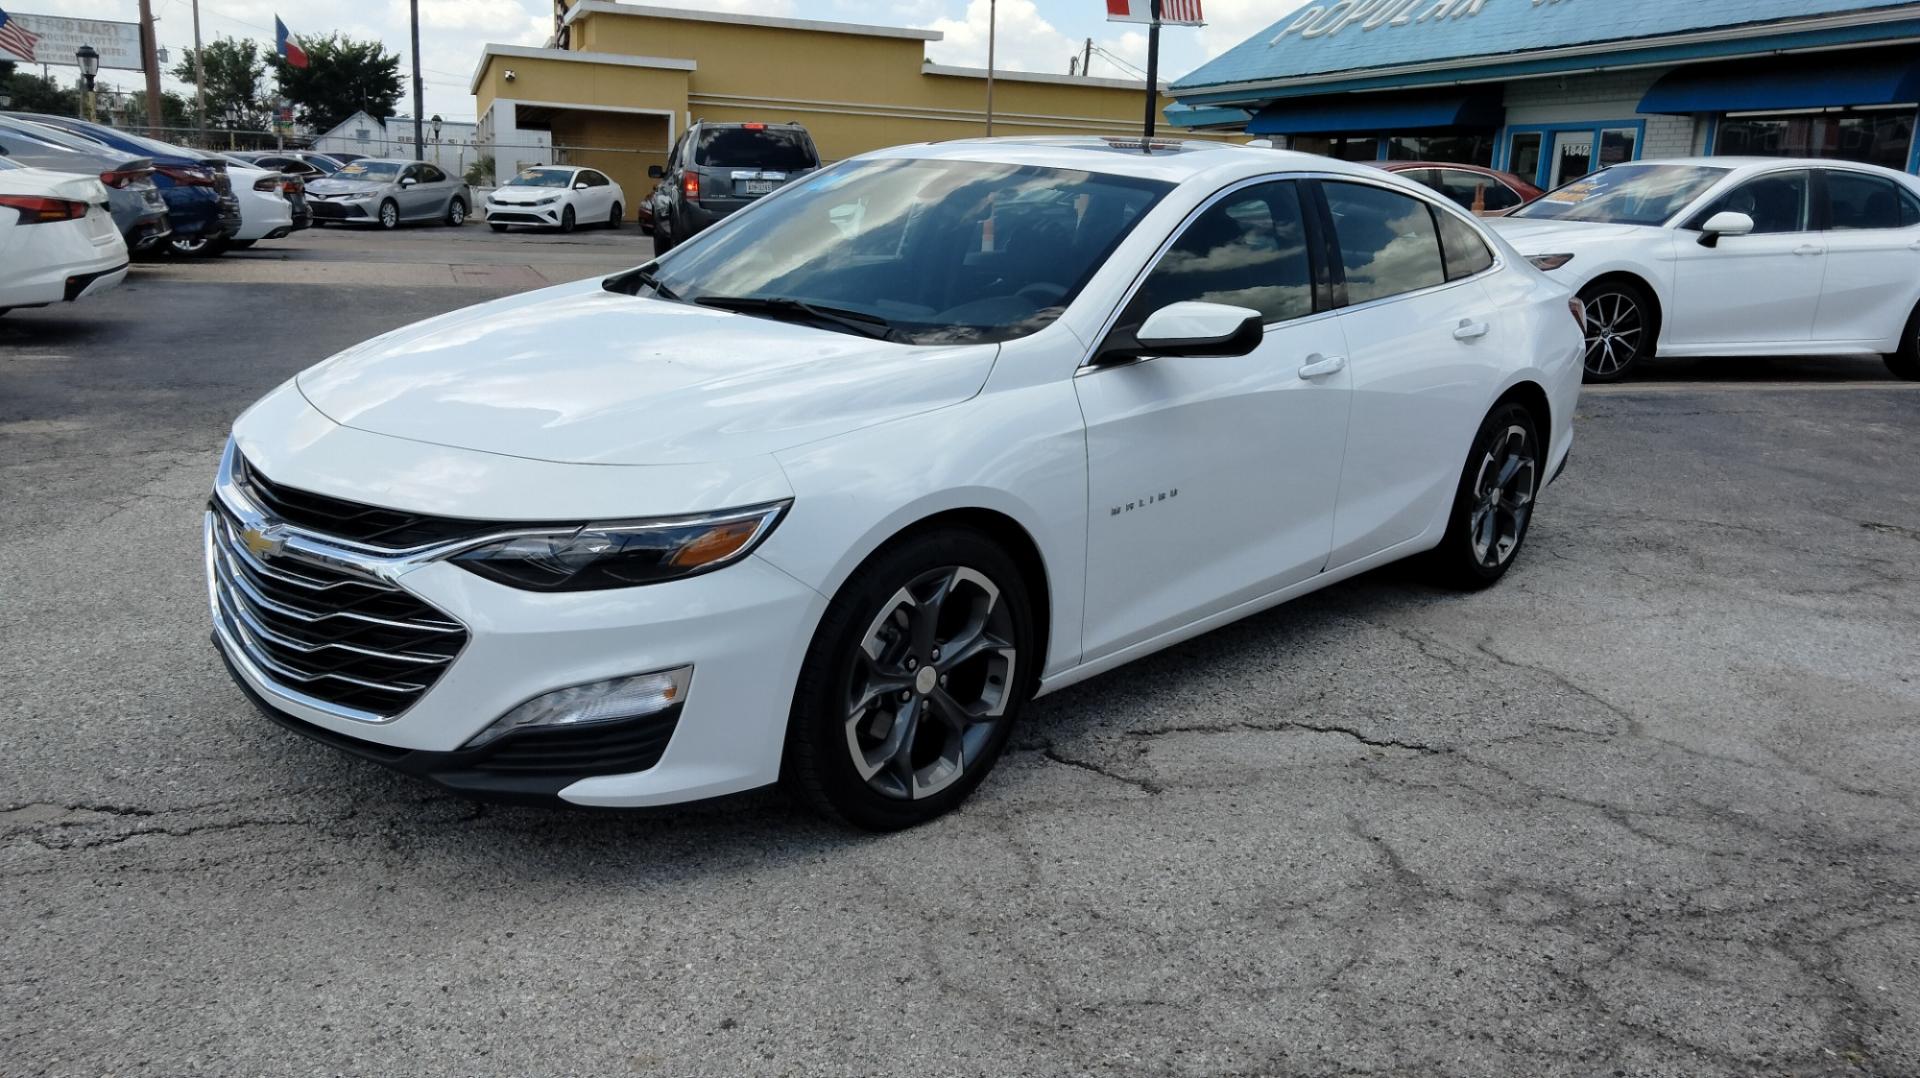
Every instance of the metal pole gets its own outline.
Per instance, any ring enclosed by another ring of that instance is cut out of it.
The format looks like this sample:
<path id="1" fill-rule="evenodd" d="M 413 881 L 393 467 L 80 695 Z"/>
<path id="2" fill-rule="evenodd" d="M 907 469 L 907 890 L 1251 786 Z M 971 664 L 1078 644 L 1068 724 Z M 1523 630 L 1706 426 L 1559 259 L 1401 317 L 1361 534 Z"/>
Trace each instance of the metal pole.
<path id="1" fill-rule="evenodd" d="M 993 134 L 995 44 L 997 13 L 997 0 L 990 0 L 989 35 L 989 46 L 987 70 L 985 135 L 990 138 Z"/>
<path id="2" fill-rule="evenodd" d="M 196 119 L 199 139 L 202 146 L 207 146 L 206 117 L 204 95 L 204 65 L 199 14 L 199 0 L 193 0 L 192 9 L 194 40 L 194 62 Z"/>
<path id="3" fill-rule="evenodd" d="M 145 76 L 149 135 L 156 138 L 160 137 L 163 115 L 154 21 L 150 0 L 139 0 L 140 32 L 143 65 Z"/>
<path id="4" fill-rule="evenodd" d="M 415 160 L 424 160 L 423 84 L 420 73 L 420 34 L 418 8 L 418 0 L 409 0 L 412 25 L 413 94 Z"/>
<path id="5" fill-rule="evenodd" d="M 1080 73 L 1082 77 L 1086 77 L 1090 75 L 1090 69 L 1092 40 L 1089 36 L 1085 42 L 1080 68 Z"/>
<path id="6" fill-rule="evenodd" d="M 1161 25 L 1161 0 L 1151 0 L 1151 20 L 1149 34 L 1149 48 L 1146 81 L 1144 136 L 1149 139 L 1154 138 L 1158 103 L 1157 77 L 1159 40 Z"/>

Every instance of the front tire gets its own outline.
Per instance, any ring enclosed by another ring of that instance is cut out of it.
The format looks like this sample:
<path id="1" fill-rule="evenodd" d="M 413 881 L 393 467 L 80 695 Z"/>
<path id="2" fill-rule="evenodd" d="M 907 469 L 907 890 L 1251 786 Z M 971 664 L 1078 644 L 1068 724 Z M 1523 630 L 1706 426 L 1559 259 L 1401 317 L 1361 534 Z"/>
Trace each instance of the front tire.
<path id="1" fill-rule="evenodd" d="M 1586 347 L 1584 355 L 1584 381 L 1591 384 L 1615 383 L 1626 379 L 1640 362 L 1654 354 L 1658 323 L 1652 298 L 1640 286 L 1624 281 L 1601 281 L 1588 286 L 1579 296 L 1586 308 Z"/>
<path id="2" fill-rule="evenodd" d="M 397 228 L 399 224 L 399 215 L 396 203 L 391 200 L 386 200 L 381 203 L 378 209 L 377 222 L 379 227 L 384 230 L 392 230 Z"/>
<path id="3" fill-rule="evenodd" d="M 458 197 L 454 197 L 450 202 L 444 220 L 445 225 L 452 227 L 459 227 L 463 225 L 467 214 L 467 209 L 465 201 Z"/>
<path id="4" fill-rule="evenodd" d="M 1002 753 L 1040 661 L 1031 604 L 1019 567 L 995 542 L 972 530 L 952 529 L 919 535 L 880 552 L 850 578 L 828 606 L 806 655 L 790 716 L 782 778 L 791 791 L 818 811 L 869 831 L 892 831 L 920 824 L 953 809 L 977 787 Z"/>
<path id="5" fill-rule="evenodd" d="M 1881 356 L 1887 368 L 1896 378 L 1908 381 L 1920 381 L 1920 307 L 1916 307 L 1904 329 L 1899 351 Z"/>
<path id="6" fill-rule="evenodd" d="M 575 212 L 571 205 L 563 208 L 558 230 L 562 233 L 570 233 L 574 231 L 576 226 L 576 217 Z"/>
<path id="7" fill-rule="evenodd" d="M 1461 476 L 1446 533 L 1440 545 L 1427 556 L 1427 566 L 1436 584 L 1466 590 L 1478 590 L 1495 584 L 1516 561 L 1530 525 L 1532 507 L 1544 479 L 1545 455 L 1536 418 L 1525 406 L 1511 402 L 1496 407 L 1481 424 Z"/>

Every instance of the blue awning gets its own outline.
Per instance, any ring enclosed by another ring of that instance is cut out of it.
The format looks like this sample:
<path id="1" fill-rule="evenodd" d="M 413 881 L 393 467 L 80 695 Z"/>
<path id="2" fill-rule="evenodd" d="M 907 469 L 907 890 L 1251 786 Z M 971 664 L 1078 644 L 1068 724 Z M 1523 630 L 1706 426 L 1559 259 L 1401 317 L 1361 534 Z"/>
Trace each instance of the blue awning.
<path id="1" fill-rule="evenodd" d="M 1852 60 L 1837 57 L 1820 63 L 1751 63 L 1696 65 L 1679 68 L 1658 80 L 1639 104 L 1640 113 L 1675 114 L 1920 103 L 1920 58 Z"/>
<path id="2" fill-rule="evenodd" d="M 1500 127 L 1505 112 L 1497 94 L 1436 94 L 1413 96 L 1385 94 L 1345 94 L 1332 97 L 1275 102 L 1256 112 L 1247 127 L 1248 133 L 1266 135 L 1397 133 L 1451 128 Z"/>
<path id="3" fill-rule="evenodd" d="M 1241 128 L 1248 122 L 1249 115 L 1245 110 L 1226 107 L 1199 107 L 1175 103 L 1167 107 L 1163 114 L 1167 125 L 1187 129 L 1197 129 L 1221 127 Z"/>

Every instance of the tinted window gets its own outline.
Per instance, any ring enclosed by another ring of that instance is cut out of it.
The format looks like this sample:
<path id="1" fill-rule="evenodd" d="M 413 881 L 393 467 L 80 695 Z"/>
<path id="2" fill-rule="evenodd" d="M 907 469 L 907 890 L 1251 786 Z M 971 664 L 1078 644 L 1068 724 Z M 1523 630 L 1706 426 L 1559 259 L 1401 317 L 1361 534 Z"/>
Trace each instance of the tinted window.
<path id="1" fill-rule="evenodd" d="M 705 127 L 700 129 L 693 162 L 700 166 L 788 171 L 814 168 L 818 163 L 811 146 L 803 132 L 790 128 Z"/>
<path id="2" fill-rule="evenodd" d="M 1348 303 L 1359 304 L 1444 283 L 1447 277 L 1433 215 L 1426 204 L 1411 196 L 1375 187 L 1344 183 L 1326 183 L 1324 189 L 1333 218 L 1344 268 Z"/>
<path id="3" fill-rule="evenodd" d="M 447 177 L 442 171 L 432 164 L 424 164 L 419 167 L 419 174 L 422 182 L 431 183 L 436 183 L 445 181 Z"/>
<path id="4" fill-rule="evenodd" d="M 928 344 L 1007 340 L 1034 332 L 1055 320 L 1138 221 L 1171 187 L 1164 182 L 1064 169 L 941 160 L 893 160 L 847 163 L 770 194 L 779 210 L 738 215 L 696 236 L 661 262 L 657 275 L 667 289 L 689 303 L 790 299 L 856 311 L 885 321 L 881 327 L 892 339 Z"/>
<path id="5" fill-rule="evenodd" d="M 1521 198 L 1499 181 L 1491 177 L 1455 169 L 1439 170 L 1437 189 L 1455 203 L 1472 212 L 1494 212 L 1509 209 L 1520 204 Z"/>
<path id="6" fill-rule="evenodd" d="M 1890 179 L 1845 171 L 1828 171 L 1827 184 L 1831 206 L 1831 227 L 1835 230 L 1896 229 L 1915 222 L 1904 219 L 1900 188 Z"/>
<path id="7" fill-rule="evenodd" d="M 1434 216 L 1438 223 L 1447 276 L 1448 280 L 1455 280 L 1481 272 L 1493 266 L 1494 256 L 1482 238 L 1471 225 L 1452 214 L 1435 210 Z"/>
<path id="8" fill-rule="evenodd" d="M 602 187 L 607 186 L 611 183 L 608 178 L 597 172 L 586 170 L 580 176 L 589 187 Z"/>
<path id="9" fill-rule="evenodd" d="M 1135 325 L 1163 306 L 1182 301 L 1206 301 L 1256 309 L 1271 323 L 1313 313 L 1312 273 L 1297 186 L 1292 182 L 1264 184 L 1231 194 L 1202 213 L 1173 244 L 1143 284 L 1121 322 Z"/>
<path id="10" fill-rule="evenodd" d="M 1810 226 L 1810 172 L 1794 171 L 1763 176 L 1740 185 L 1712 202 L 1689 223 L 1688 228 L 1700 229 L 1714 215 L 1723 212 L 1740 212 L 1752 217 L 1755 223 L 1754 234 L 1773 234 L 1806 231 Z"/>

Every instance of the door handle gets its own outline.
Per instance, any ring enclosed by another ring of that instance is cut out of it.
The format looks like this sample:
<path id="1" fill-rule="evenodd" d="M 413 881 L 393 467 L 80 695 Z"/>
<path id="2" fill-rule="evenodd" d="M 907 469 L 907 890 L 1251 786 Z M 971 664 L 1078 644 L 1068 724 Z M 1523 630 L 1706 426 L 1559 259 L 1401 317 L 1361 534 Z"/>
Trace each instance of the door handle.
<path id="1" fill-rule="evenodd" d="M 1490 324 L 1485 322 L 1474 323 L 1469 319 L 1462 319 L 1457 327 L 1453 332 L 1453 337 L 1459 341 L 1470 341 L 1486 336 L 1490 331 Z"/>
<path id="2" fill-rule="evenodd" d="M 1299 369 L 1298 375 L 1300 379 L 1307 380 L 1337 373 L 1346 367 L 1346 358 L 1342 356 L 1324 357 L 1317 353 L 1307 357 L 1308 362 Z"/>
<path id="3" fill-rule="evenodd" d="M 1810 256 L 1823 254 L 1825 250 L 1822 246 L 1807 244 L 1794 249 L 1793 254 L 1800 256 Z"/>

